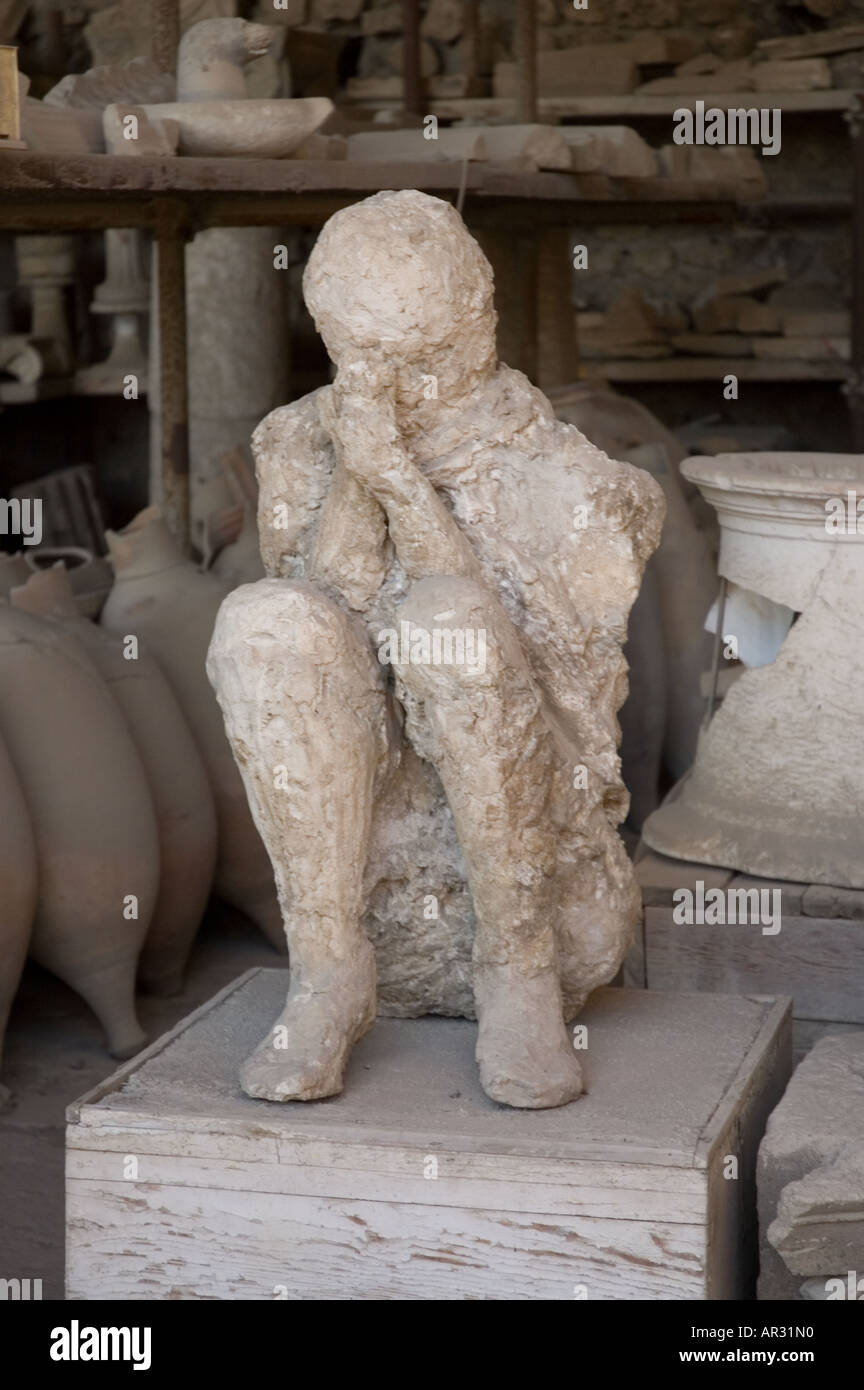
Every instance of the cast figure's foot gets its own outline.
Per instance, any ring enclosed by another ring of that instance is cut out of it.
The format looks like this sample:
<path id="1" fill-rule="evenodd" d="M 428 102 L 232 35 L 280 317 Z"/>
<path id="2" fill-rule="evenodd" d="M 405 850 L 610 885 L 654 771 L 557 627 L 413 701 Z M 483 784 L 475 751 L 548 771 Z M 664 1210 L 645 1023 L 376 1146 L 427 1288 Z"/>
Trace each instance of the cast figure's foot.
<path id="1" fill-rule="evenodd" d="M 515 1108 L 554 1108 L 579 1098 L 583 1088 L 581 1069 L 563 1021 L 560 984 L 553 970 L 525 976 L 515 966 L 486 966 L 475 969 L 474 991 L 479 1023 L 479 1032 L 476 1053 L 482 1087 L 491 1099 Z"/>
<path id="2" fill-rule="evenodd" d="M 373 946 L 365 941 L 352 956 L 315 983 L 315 989 L 301 987 L 290 990 L 284 1010 L 241 1070 L 241 1086 L 249 1096 L 276 1101 L 315 1100 L 338 1094 L 342 1091 L 344 1071 L 353 1045 L 371 1028 L 376 1013 L 375 962 Z"/>

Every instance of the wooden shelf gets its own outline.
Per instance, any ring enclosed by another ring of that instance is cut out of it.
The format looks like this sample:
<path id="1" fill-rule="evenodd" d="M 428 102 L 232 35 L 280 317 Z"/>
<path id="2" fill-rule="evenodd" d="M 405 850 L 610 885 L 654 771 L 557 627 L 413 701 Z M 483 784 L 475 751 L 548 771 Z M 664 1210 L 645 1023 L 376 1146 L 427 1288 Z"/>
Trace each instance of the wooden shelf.
<path id="1" fill-rule="evenodd" d="M 500 216 L 502 204 L 534 226 L 540 221 L 692 220 L 696 222 L 733 219 L 738 201 L 753 199 L 748 186 L 737 181 L 714 182 L 674 179 L 610 178 L 604 175 L 522 170 L 491 162 L 389 162 L 253 160 L 177 157 L 165 159 L 103 155 L 53 156 L 27 152 L 7 152 L 0 157 L 0 228 L 14 231 L 89 230 L 136 226 L 171 235 L 191 235 L 202 227 L 258 225 L 320 225 L 339 208 L 382 189 L 420 189 L 447 198 L 457 194 L 464 182 L 469 218 L 483 214 L 484 206 Z"/>
<path id="2" fill-rule="evenodd" d="M 747 358 L 731 359 L 676 356 L 649 360 L 619 359 L 610 360 L 583 359 L 580 364 L 579 379 L 627 382 L 719 381 L 731 374 L 744 381 L 763 382 L 819 381 L 832 382 L 845 381 L 852 371 L 849 363 L 829 361 L 794 361 Z"/>
<path id="3" fill-rule="evenodd" d="M 765 107 L 780 108 L 784 115 L 842 112 L 853 105 L 855 95 L 850 89 L 833 89 L 825 91 L 795 92 L 720 92 L 684 94 L 631 93 L 623 95 L 541 97 L 538 101 L 538 115 L 541 120 L 594 119 L 619 119 L 625 122 L 638 117 L 670 118 L 677 109 L 694 109 L 697 101 L 704 101 L 706 107 L 735 108 Z M 440 119 L 457 120 L 464 118 L 500 120 L 513 115 L 514 99 L 490 97 L 431 101 L 429 109 Z"/>

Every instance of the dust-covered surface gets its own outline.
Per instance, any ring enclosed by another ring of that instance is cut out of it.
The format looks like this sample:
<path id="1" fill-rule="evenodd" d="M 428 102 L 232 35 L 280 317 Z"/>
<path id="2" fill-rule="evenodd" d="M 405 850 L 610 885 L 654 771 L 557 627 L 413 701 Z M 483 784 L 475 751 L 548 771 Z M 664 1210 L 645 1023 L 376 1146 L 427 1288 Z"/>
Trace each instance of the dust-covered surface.
<path id="1" fill-rule="evenodd" d="M 277 1103 L 246 1098 L 237 1081 L 241 1063 L 283 1004 L 286 982 L 280 971 L 261 970 L 97 1104 L 109 1121 L 112 1111 L 151 1115 L 157 1129 L 160 1117 L 188 1115 L 190 1130 L 240 1125 L 250 1133 L 327 1138 L 356 1135 L 358 1141 L 418 1142 L 432 1149 L 454 1147 L 591 1157 L 616 1147 L 631 1149 L 637 1160 L 690 1166 L 698 1139 L 724 1097 L 764 1021 L 769 1005 L 741 998 L 701 994 L 670 996 L 648 991 L 601 989 L 595 993 L 578 1022 L 587 1029 L 587 1050 L 579 1050 L 589 1094 L 559 1109 L 528 1113 L 494 1104 L 481 1090 L 474 1061 L 475 1023 L 434 1017 L 417 1020 L 378 1019 L 371 1032 L 353 1049 L 342 1096 L 324 1101 Z"/>

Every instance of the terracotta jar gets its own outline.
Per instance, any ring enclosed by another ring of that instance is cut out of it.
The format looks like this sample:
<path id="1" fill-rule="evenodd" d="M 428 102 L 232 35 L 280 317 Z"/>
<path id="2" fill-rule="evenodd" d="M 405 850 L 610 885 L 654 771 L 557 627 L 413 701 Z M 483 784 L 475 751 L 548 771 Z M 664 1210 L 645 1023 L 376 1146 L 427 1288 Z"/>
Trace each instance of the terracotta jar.
<path id="1" fill-rule="evenodd" d="M 17 586 L 25 583 L 32 571 L 22 550 L 13 555 L 0 553 L 0 599 L 7 599 L 12 589 Z"/>
<path id="2" fill-rule="evenodd" d="M 147 509 L 138 515 L 123 532 L 106 534 L 116 579 L 99 621 L 105 629 L 122 637 L 133 636 L 154 657 L 168 679 L 191 728 L 208 773 L 216 807 L 219 840 L 215 892 L 253 919 L 280 952 L 287 949 L 270 861 L 254 823 L 224 729 L 221 712 L 206 675 L 205 662 L 215 618 L 228 587 L 212 575 L 201 573 L 184 558 L 156 507 Z"/>
<path id="3" fill-rule="evenodd" d="M 93 1009 L 106 1031 L 109 1049 L 117 1057 L 129 1057 L 146 1042 L 135 1013 L 134 988 L 138 956 L 152 916 L 158 888 L 158 830 L 146 776 L 121 714 L 99 674 L 78 642 L 56 624 L 0 603 L 0 729 L 27 803 L 35 836 L 38 865 L 38 902 L 30 948 L 32 957 L 71 986 Z"/>
<path id="4" fill-rule="evenodd" d="M 177 993 L 182 987 L 183 971 L 211 889 L 216 860 L 217 832 L 215 810 L 207 774 L 193 737 L 168 682 L 153 659 L 80 615 L 68 576 L 62 564 L 32 575 L 24 587 L 12 591 L 12 605 L 59 621 L 81 642 L 122 712 L 144 768 L 153 801 L 159 832 L 160 881 L 157 901 L 139 963 L 139 983 L 154 994 Z"/>
<path id="5" fill-rule="evenodd" d="M 0 913 L 0 1062 L 9 1014 L 27 954 L 36 910 L 37 894 L 37 871 L 36 848 L 31 821 L 20 784 L 4 742 L 0 739 L 0 902 L 2 906 Z M 0 1110 L 8 1097 L 8 1091 L 0 1084 Z"/>

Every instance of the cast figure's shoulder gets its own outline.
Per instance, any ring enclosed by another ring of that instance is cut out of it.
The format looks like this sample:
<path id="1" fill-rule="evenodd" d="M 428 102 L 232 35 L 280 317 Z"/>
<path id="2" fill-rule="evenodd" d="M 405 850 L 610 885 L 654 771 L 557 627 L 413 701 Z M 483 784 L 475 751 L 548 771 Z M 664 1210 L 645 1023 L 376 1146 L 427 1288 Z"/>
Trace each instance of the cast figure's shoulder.
<path id="1" fill-rule="evenodd" d="M 288 404 L 277 407 L 261 420 L 252 435 L 252 447 L 256 460 L 281 455 L 301 449 L 317 450 L 327 446 L 328 437 L 321 424 L 319 409 L 323 394 L 330 391 L 330 386 L 324 386 Z"/>
<path id="2" fill-rule="evenodd" d="M 329 436 L 321 424 L 319 409 L 322 393 L 331 389 L 326 386 L 291 403 L 274 409 L 259 424 L 253 433 L 251 444 L 259 488 L 258 523 L 262 560 L 269 575 L 295 575 L 302 572 L 305 554 L 311 544 L 320 509 L 329 487 L 334 461 Z"/>
<path id="3" fill-rule="evenodd" d="M 561 488 L 560 500 L 584 504 L 588 528 L 617 533 L 628 532 L 643 560 L 658 546 L 665 509 L 664 491 L 648 471 L 612 457 L 593 443 L 577 426 L 558 417 L 550 400 L 521 373 L 503 366 L 498 368 L 504 418 L 516 424 L 507 445 L 520 459 L 525 479 L 554 493 L 556 486 Z"/>

